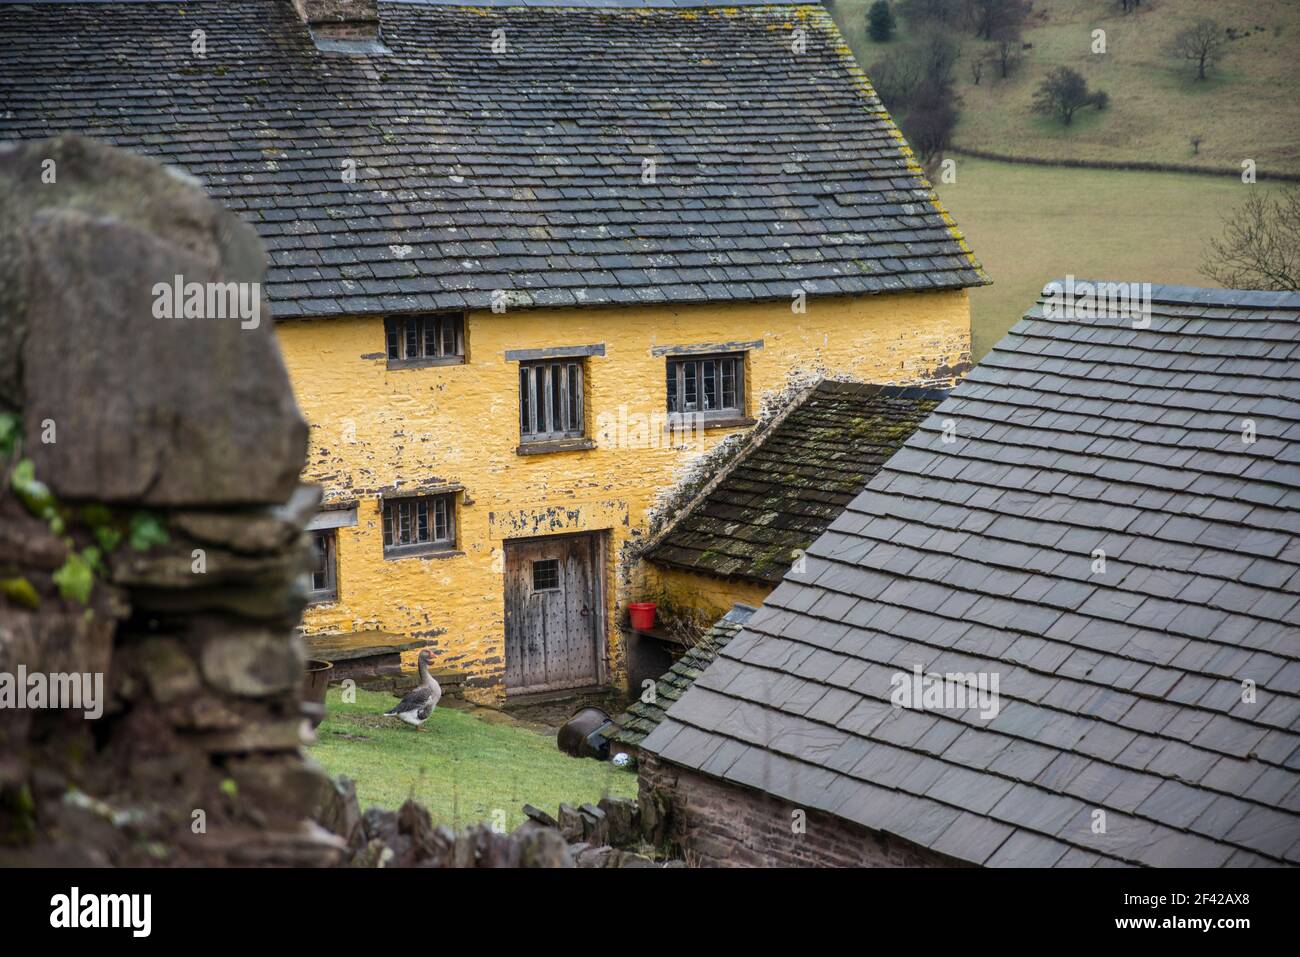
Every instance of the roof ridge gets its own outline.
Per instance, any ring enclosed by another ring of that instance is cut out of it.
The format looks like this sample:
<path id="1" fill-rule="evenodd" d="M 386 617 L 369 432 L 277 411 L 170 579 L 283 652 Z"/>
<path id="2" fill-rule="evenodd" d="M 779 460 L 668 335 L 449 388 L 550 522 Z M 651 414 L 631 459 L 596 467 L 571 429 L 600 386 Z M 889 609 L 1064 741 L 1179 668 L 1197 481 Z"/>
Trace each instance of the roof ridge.
<path id="1" fill-rule="evenodd" d="M 1151 302 L 1205 306 L 1222 305 L 1250 309 L 1300 309 L 1300 291 L 1239 289 L 1171 284 L 1161 284 L 1130 280 L 1089 278 L 1068 275 L 1047 281 L 1039 292 L 1038 303 L 1042 303 L 1044 297 L 1068 294 L 1071 289 L 1084 295 L 1102 285 L 1116 285 L 1137 286 L 1145 290 L 1149 289 Z M 1082 291 L 1081 287 L 1092 287 Z"/>
<path id="2" fill-rule="evenodd" d="M 895 398 L 941 401 L 947 398 L 952 389 L 923 386 L 916 386 L 862 382 L 855 380 L 824 378 L 818 382 L 813 391 L 848 393 L 864 396 L 874 395 Z"/>

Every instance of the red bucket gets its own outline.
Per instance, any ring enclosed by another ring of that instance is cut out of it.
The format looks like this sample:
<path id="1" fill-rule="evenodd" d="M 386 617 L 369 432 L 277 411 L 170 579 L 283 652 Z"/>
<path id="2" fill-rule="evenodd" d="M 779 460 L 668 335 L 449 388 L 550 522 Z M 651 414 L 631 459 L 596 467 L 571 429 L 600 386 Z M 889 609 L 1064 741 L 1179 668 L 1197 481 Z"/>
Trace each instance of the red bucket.
<path id="1" fill-rule="evenodd" d="M 629 611 L 631 627 L 636 630 L 646 631 L 652 629 L 654 625 L 656 609 L 656 604 L 652 602 L 642 602 L 638 603 L 629 603 L 627 607 Z"/>

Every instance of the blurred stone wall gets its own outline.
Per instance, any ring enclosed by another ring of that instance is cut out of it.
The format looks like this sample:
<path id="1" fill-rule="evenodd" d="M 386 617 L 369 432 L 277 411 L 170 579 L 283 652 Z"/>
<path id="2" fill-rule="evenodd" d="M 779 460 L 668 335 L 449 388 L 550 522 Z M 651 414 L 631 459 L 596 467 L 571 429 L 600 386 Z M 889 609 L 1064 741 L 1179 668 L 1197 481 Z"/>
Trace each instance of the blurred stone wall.
<path id="1" fill-rule="evenodd" d="M 320 493 L 299 483 L 308 430 L 293 398 L 260 287 L 266 257 L 254 230 L 208 199 L 198 184 L 143 158 L 89 140 L 66 137 L 0 147 L 0 805 L 0 864 L 330 864 L 341 860 L 345 842 L 311 821 L 326 781 L 299 749 L 306 730 L 299 707 L 304 653 L 293 633 L 305 601 L 300 582 L 307 555 L 303 525 L 316 511 Z M 63 705 L 34 697 L 33 681 L 64 690 Z M 192 301 L 172 296 L 178 285 L 208 292 Z M 79 708 L 67 706 L 77 677 L 84 695 Z"/>

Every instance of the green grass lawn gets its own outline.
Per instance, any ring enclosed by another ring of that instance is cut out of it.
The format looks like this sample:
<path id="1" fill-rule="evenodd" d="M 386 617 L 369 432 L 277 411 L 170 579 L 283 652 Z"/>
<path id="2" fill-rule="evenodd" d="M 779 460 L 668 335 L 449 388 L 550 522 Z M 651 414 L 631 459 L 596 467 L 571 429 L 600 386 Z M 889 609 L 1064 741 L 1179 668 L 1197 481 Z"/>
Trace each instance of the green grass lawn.
<path id="1" fill-rule="evenodd" d="M 1248 189 L 1270 189 L 1263 183 L 1248 186 L 1231 177 L 1027 166 L 957 156 L 956 183 L 938 186 L 938 192 L 995 284 L 972 291 L 973 356 L 978 361 L 1032 303 L 1045 282 L 1069 274 L 1084 278 L 1211 286 L 1216 284 L 1198 273 L 1209 239 L 1221 234 L 1223 215 L 1243 203 Z"/>
<path id="2" fill-rule="evenodd" d="M 508 830 L 523 822 L 520 806 L 529 802 L 554 814 L 560 803 L 593 803 L 606 795 L 635 797 L 636 775 L 609 763 L 570 758 L 557 749 L 554 738 L 517 725 L 489 722 L 474 714 L 440 706 L 420 731 L 380 715 L 395 703 L 393 696 L 357 690 L 355 704 L 343 704 L 338 687 L 328 689 L 328 715 L 317 731 L 318 743 L 308 751 L 331 775 L 344 774 L 355 780 L 362 809 L 374 805 L 395 809 L 411 796 L 428 808 L 435 822 L 460 828 L 493 818 L 495 811 L 504 811 Z"/>

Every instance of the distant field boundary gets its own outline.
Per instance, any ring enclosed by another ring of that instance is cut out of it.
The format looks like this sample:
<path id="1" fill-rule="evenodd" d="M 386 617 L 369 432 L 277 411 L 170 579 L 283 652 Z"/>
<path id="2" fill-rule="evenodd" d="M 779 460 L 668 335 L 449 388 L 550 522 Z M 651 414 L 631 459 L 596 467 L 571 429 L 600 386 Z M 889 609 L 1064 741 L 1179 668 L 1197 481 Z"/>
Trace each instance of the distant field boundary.
<path id="1" fill-rule="evenodd" d="M 1057 160 L 1034 157 L 1023 157 L 983 150 L 952 146 L 947 151 L 954 154 L 1014 164 L 1123 171 L 1171 172 L 1224 177 L 1240 177 L 1241 169 L 1216 169 L 1167 163 L 1135 162 L 1118 162 L 1083 160 Z M 1257 181 L 1274 180 L 1288 182 L 1300 182 L 1300 174 L 1268 171 L 1257 167 L 1256 172 Z"/>

